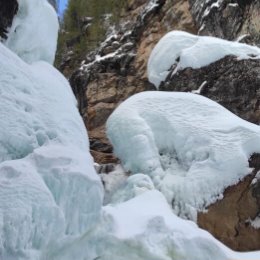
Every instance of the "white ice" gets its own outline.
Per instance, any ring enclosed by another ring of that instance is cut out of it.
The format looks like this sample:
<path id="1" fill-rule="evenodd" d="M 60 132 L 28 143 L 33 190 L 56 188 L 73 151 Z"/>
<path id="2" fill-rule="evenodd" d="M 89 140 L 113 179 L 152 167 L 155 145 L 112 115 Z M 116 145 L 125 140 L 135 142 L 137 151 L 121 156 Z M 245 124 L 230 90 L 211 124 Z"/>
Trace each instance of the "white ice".
<path id="1" fill-rule="evenodd" d="M 189 67 L 196 69 L 206 66 L 228 55 L 232 55 L 237 57 L 240 59 L 246 59 L 256 57 L 260 58 L 260 48 L 237 42 L 232 42 L 213 37 L 205 36 L 197 36 L 186 32 L 178 31 L 173 31 L 168 33 L 160 40 L 151 53 L 148 63 L 148 73 L 149 81 L 155 85 L 158 88 L 161 82 L 165 80 L 172 66 L 176 66 L 174 73 L 175 73 L 179 70 Z"/>
<path id="2" fill-rule="evenodd" d="M 8 38 L 5 45 L 19 56 L 28 63 L 32 63 L 36 61 L 42 60 L 52 64 L 54 60 L 56 50 L 58 33 L 58 20 L 57 15 L 53 7 L 45 0 L 18 0 L 19 7 L 18 12 L 14 19 L 11 27 L 9 30 Z"/>
<path id="3" fill-rule="evenodd" d="M 97 228 L 69 246 L 62 248 L 54 258 L 47 254 L 45 260 L 70 260 L 74 259 L 81 260 L 92 260 L 96 259 L 103 260 L 123 260 L 127 259 L 136 260 L 192 260 L 245 260 L 259 259 L 260 252 L 247 253 L 241 254 L 232 251 L 219 242 L 207 232 L 199 229 L 195 223 L 180 218 L 173 214 L 164 196 L 159 191 L 153 190 L 144 192 L 133 198 L 122 203 L 114 205 L 109 205 L 103 208 L 102 218 Z"/>
<path id="4" fill-rule="evenodd" d="M 253 152 L 260 152 L 260 127 L 242 120 L 218 104 L 204 97 L 189 93 L 159 92 L 147 92 L 135 95 L 124 102 L 115 110 L 108 120 L 107 125 L 107 133 L 114 147 L 116 155 L 121 159 L 125 168 L 133 173 L 141 173 L 149 175 L 158 189 L 163 193 L 177 214 L 183 217 L 195 220 L 197 211 L 203 210 L 209 205 L 222 197 L 223 189 L 235 184 L 249 173 L 248 159 Z"/>
<path id="5" fill-rule="evenodd" d="M 0 44 L 0 120 L 1 124 L 0 135 L 0 259 L 9 260 L 38 260 L 45 251 L 55 246 L 56 242 L 80 236 L 95 226 L 100 216 L 103 194 L 102 184 L 93 167 L 93 160 L 89 153 L 88 137 L 83 123 L 78 112 L 75 99 L 68 83 L 62 75 L 48 63 L 42 62 L 37 62 L 32 65 L 28 65 L 4 46 Z"/>

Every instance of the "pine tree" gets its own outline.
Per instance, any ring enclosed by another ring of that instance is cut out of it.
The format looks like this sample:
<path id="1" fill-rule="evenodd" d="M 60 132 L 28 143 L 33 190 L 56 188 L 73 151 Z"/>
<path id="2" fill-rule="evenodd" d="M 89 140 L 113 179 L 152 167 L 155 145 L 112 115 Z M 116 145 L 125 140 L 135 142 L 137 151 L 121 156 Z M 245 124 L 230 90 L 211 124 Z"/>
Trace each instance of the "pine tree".
<path id="1" fill-rule="evenodd" d="M 99 43 L 104 39 L 105 35 L 106 28 L 104 28 L 104 14 L 112 14 L 112 22 L 116 22 L 119 18 L 122 10 L 127 0 L 69 0 L 67 8 L 64 14 L 63 20 L 61 22 L 61 31 L 58 44 L 58 50 L 57 57 L 59 60 L 59 55 L 65 50 L 71 47 L 79 60 L 83 58 L 87 53 L 96 48 Z M 89 24 L 85 21 L 88 21 L 87 17 L 92 17 L 93 19 Z"/>

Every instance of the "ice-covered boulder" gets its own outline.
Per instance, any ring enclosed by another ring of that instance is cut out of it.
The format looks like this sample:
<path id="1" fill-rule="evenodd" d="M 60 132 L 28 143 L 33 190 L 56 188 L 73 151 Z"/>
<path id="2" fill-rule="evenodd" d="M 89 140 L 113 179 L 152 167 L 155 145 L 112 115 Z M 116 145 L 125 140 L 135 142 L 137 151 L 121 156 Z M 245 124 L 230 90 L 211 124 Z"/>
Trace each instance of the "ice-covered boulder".
<path id="1" fill-rule="evenodd" d="M 19 56 L 25 61 L 29 63 L 41 60 L 53 63 L 55 55 L 57 43 L 58 31 L 58 20 L 57 15 L 53 7 L 49 4 L 47 0 L 18 0 L 18 11 L 14 18 L 12 22 L 12 26 L 8 30 L 8 37 L 5 43 L 5 45 Z"/>
<path id="2" fill-rule="evenodd" d="M 107 123 L 107 133 L 114 147 L 116 155 L 121 159 L 126 169 L 134 173 L 143 173 L 151 176 L 156 187 L 164 194 L 176 213 L 184 217 L 196 219 L 196 212 L 203 209 L 220 198 L 225 188 L 236 183 L 250 172 L 248 164 L 248 159 L 253 152 L 260 152 L 260 128 L 239 118 L 218 104 L 204 97 L 189 93 L 159 92 L 145 92 L 131 97 L 119 106 L 110 117 Z"/>
<path id="3" fill-rule="evenodd" d="M 41 255 L 63 241 L 80 236 L 94 227 L 99 219 L 103 196 L 102 184 L 94 169 L 92 158 L 89 153 L 88 137 L 83 123 L 76 106 L 76 102 L 69 85 L 64 77 L 49 64 L 41 61 L 30 66 L 5 47 L 0 44 L 0 147 L 0 259 L 10 260 L 14 259 L 39 260 Z"/>
<path id="4" fill-rule="evenodd" d="M 197 36 L 186 32 L 178 31 L 173 31 L 168 33 L 160 40 L 151 53 L 148 63 L 148 73 L 149 81 L 153 83 L 158 88 L 161 82 L 165 80 L 168 75 L 170 70 L 175 66 L 174 74 L 179 70 L 190 67 L 195 69 L 203 67 L 223 58 L 226 56 L 231 55 L 238 57 L 240 59 L 244 59 L 255 58 L 256 56 L 260 57 L 260 49 L 256 47 L 236 42 L 232 42 L 213 37 L 205 36 Z"/>

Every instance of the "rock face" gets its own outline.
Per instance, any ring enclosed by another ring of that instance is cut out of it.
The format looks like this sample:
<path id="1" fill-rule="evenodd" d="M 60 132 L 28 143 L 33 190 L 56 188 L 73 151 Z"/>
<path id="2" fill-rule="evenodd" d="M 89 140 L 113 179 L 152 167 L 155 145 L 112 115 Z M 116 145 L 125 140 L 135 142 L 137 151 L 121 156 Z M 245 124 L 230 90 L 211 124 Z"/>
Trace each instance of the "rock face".
<path id="1" fill-rule="evenodd" d="M 79 109 L 83 117 L 89 132 L 90 138 L 98 140 L 105 145 L 108 145 L 105 135 L 104 124 L 109 116 L 121 101 L 136 93 L 143 91 L 155 89 L 153 85 L 149 83 L 146 74 L 147 61 L 151 51 L 157 42 L 163 35 L 174 27 L 177 29 L 192 32 L 196 31 L 189 9 L 189 5 L 188 1 L 182 0 L 174 2 L 167 0 L 153 0 L 149 1 L 141 0 L 131 0 L 127 1 L 126 14 L 117 29 L 110 33 L 107 39 L 96 52 L 90 53 L 82 63 L 79 69 L 75 71 L 70 78 L 71 85 L 79 103 Z M 106 153 L 98 149 L 93 147 L 92 154 L 97 162 L 102 163 L 112 156 Z M 67 69 L 66 62 L 62 64 L 62 70 L 66 73 Z"/>
<path id="2" fill-rule="evenodd" d="M 18 9 L 18 4 L 16 0 L 2 1 L 4 0 L 0 1 L 0 40 L 5 40 L 7 37 L 8 28 L 12 25 L 12 22 L 15 14 L 17 13 Z"/>
<path id="3" fill-rule="evenodd" d="M 250 1 L 240 0 L 229 0 L 225 1 L 219 0 L 213 0 L 209 1 L 205 0 L 189 0 L 191 7 L 191 12 L 201 35 L 210 35 L 230 40 L 233 40 L 242 35 L 248 35 L 252 42 L 260 44 L 260 38 L 259 36 L 260 28 L 259 11 L 260 5 L 259 1 L 249 0 Z"/>

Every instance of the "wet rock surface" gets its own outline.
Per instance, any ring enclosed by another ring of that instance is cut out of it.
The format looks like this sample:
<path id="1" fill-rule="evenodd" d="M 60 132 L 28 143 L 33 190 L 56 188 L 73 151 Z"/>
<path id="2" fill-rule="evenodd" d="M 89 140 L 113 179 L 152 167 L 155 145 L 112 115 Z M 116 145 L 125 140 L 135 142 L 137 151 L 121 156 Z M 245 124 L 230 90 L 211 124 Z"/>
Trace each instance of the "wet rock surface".
<path id="1" fill-rule="evenodd" d="M 87 55 L 86 59 L 84 59 L 78 69 L 73 71 L 72 75 L 68 75 L 75 95 L 78 101 L 80 112 L 89 131 L 90 138 L 94 137 L 100 139 L 104 142 L 108 143 L 104 131 L 104 124 L 109 116 L 119 104 L 130 96 L 136 93 L 148 90 L 155 90 L 155 88 L 148 80 L 146 74 L 147 61 L 151 51 L 161 37 L 175 25 L 177 29 L 195 32 L 195 29 L 192 18 L 189 12 L 189 5 L 187 1 L 178 1 L 173 4 L 172 1 L 158 0 L 147 1 L 141 0 L 133 0 L 127 2 L 126 15 L 122 18 L 122 22 L 108 33 L 107 39 L 103 42 L 97 50 Z M 108 153 L 101 152 L 98 147 L 94 147 L 91 152 L 97 162 L 108 160 Z M 61 65 L 61 70 L 65 72 L 70 70 L 70 58 Z"/>

